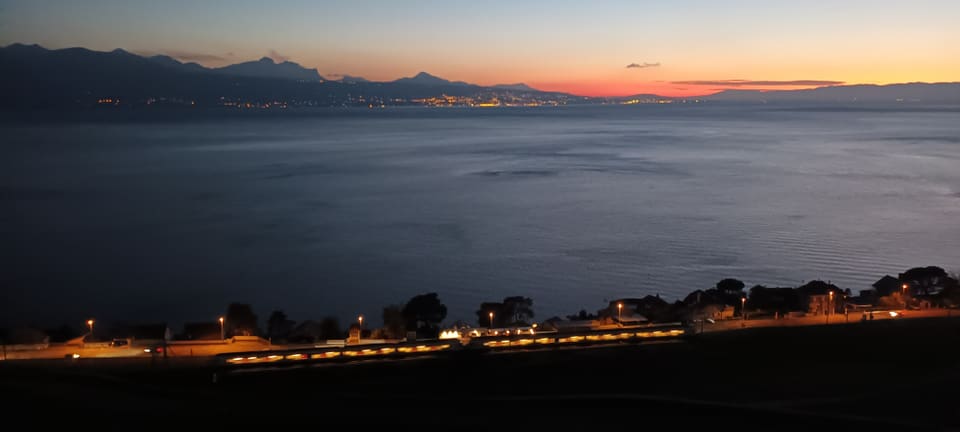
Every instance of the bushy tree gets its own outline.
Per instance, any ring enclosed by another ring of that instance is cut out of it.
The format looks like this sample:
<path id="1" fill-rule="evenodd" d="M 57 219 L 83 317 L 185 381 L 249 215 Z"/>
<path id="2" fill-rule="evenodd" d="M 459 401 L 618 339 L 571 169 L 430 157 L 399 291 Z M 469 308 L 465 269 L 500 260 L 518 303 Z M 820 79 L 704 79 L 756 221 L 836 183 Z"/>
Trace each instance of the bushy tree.
<path id="1" fill-rule="evenodd" d="M 737 279 L 727 278 L 720 281 L 716 285 L 716 289 L 724 293 L 735 293 L 742 292 L 746 285 L 741 281 Z"/>
<path id="2" fill-rule="evenodd" d="M 343 333 L 340 327 L 338 319 L 334 317 L 324 317 L 320 323 L 320 339 L 339 339 L 343 337 Z"/>
<path id="3" fill-rule="evenodd" d="M 521 326 L 528 325 L 534 316 L 533 305 L 533 300 L 529 298 L 520 296 L 505 297 L 502 302 L 487 302 L 481 303 L 480 307 L 476 312 L 478 325 L 486 327 L 491 325 L 489 313 L 493 312 L 494 314 L 492 325 L 496 327 Z"/>
<path id="4" fill-rule="evenodd" d="M 482 327 L 503 327 L 506 322 L 502 312 L 504 304 L 498 302 L 484 302 L 476 312 L 478 325 Z M 493 322 L 490 321 L 490 313 L 493 312 Z"/>
<path id="5" fill-rule="evenodd" d="M 533 305 L 533 299 L 520 296 L 506 297 L 502 303 L 501 313 L 507 321 L 508 325 L 512 325 L 519 326 L 528 325 L 534 316 Z"/>
<path id="6" fill-rule="evenodd" d="M 901 282 L 908 284 L 915 294 L 924 295 L 928 295 L 934 292 L 934 288 L 938 287 L 942 288 L 949 278 L 946 271 L 942 268 L 934 266 L 920 267 L 912 268 L 901 274 L 899 278 Z"/>
<path id="7" fill-rule="evenodd" d="M 257 316 L 254 314 L 250 305 L 242 303 L 232 303 L 228 306 L 225 318 L 225 330 L 227 337 L 236 336 L 253 336 L 258 335 L 257 320 Z"/>
<path id="8" fill-rule="evenodd" d="M 585 310 L 581 309 L 578 313 L 566 316 L 568 320 L 575 321 L 581 321 L 597 319 L 598 315 L 589 313 Z"/>
<path id="9" fill-rule="evenodd" d="M 281 310 L 274 310 L 271 314 L 268 320 L 267 329 L 267 335 L 271 340 L 275 341 L 284 339 L 293 329 L 296 323 L 292 320 L 288 320 L 286 314 Z"/>
<path id="10" fill-rule="evenodd" d="M 428 293 L 415 296 L 409 300 L 402 310 L 402 313 L 408 330 L 415 329 L 417 333 L 426 336 L 434 336 L 439 334 L 439 325 L 446 316 L 447 312 L 446 306 L 440 301 L 437 293 Z"/>

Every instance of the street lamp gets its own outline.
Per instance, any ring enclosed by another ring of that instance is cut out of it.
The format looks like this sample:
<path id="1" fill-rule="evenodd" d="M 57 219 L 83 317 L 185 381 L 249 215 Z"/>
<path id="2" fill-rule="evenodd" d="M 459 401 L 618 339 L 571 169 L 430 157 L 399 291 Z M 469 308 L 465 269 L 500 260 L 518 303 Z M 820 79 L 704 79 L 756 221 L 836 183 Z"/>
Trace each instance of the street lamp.
<path id="1" fill-rule="evenodd" d="M 742 297 L 741 300 L 741 310 L 742 326 L 745 326 L 745 307 L 746 297 Z"/>
<path id="2" fill-rule="evenodd" d="M 622 326 L 622 311 L 623 305 L 622 303 L 618 303 L 617 305 L 618 311 L 618 324 Z"/>
<path id="3" fill-rule="evenodd" d="M 221 341 L 225 339 L 224 324 L 224 317 L 220 316 L 218 319 L 220 327 L 220 335 Z"/>
<path id="4" fill-rule="evenodd" d="M 492 330 L 493 327 L 493 320 L 494 314 L 493 312 L 489 312 L 489 325 Z"/>
<path id="5" fill-rule="evenodd" d="M 902 287 L 902 297 L 904 305 L 904 308 L 906 308 L 907 302 L 907 291 L 909 287 L 909 285 L 905 283 L 903 283 L 901 289 Z"/>
<path id="6" fill-rule="evenodd" d="M 363 315 L 359 315 L 358 318 L 359 326 L 361 329 L 362 330 Z"/>
<path id="7" fill-rule="evenodd" d="M 826 317 L 826 323 L 829 324 L 829 317 L 832 311 L 832 306 L 834 293 L 833 291 L 829 291 L 828 308 L 827 306 Z"/>
<path id="8" fill-rule="evenodd" d="M 92 319 L 88 319 L 86 322 L 87 326 L 88 324 L 90 334 L 92 335 L 93 334 L 94 322 L 96 322 Z"/>

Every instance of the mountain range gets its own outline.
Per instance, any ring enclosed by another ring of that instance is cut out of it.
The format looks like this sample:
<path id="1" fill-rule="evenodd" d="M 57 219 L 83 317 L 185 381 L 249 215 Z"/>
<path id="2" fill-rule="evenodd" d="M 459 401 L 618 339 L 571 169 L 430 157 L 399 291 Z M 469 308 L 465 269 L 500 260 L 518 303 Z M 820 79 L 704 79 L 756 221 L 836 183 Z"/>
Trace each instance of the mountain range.
<path id="1" fill-rule="evenodd" d="M 509 100 L 516 104 L 614 103 L 662 101 L 674 98 L 646 94 L 617 98 L 593 98 L 538 90 L 522 83 L 482 86 L 460 81 L 450 81 L 425 72 L 392 81 L 378 82 L 345 75 L 339 80 L 328 80 L 314 70 L 289 61 L 277 62 L 268 58 L 216 68 L 208 68 L 196 63 L 185 63 L 164 55 L 142 56 L 119 49 L 107 52 L 76 48 L 51 50 L 35 45 L 13 44 L 0 49 L 0 107 L 8 109 L 81 107 L 109 103 L 139 104 L 159 101 L 164 103 L 209 106 L 246 102 L 280 101 L 307 106 L 383 105 L 410 104 L 415 101 L 441 97 L 480 101 Z M 910 83 L 879 86 L 873 85 L 830 86 L 807 90 L 774 91 L 728 90 L 697 98 L 704 101 L 761 103 L 780 102 L 812 102 L 819 103 L 868 101 L 885 102 L 910 101 L 960 103 L 960 83 Z"/>
<path id="2" fill-rule="evenodd" d="M 14 44 L 0 49 L 0 91 L 3 96 L 1 106 L 21 108 L 40 108 L 94 105 L 99 101 L 120 99 L 123 103 L 162 100 L 204 105 L 219 105 L 224 100 L 247 101 L 292 101 L 313 106 L 341 106 L 348 103 L 363 105 L 443 96 L 466 97 L 485 95 L 492 97 L 503 93 L 536 95 L 536 97 L 569 96 L 558 93 L 542 92 L 522 84 L 500 87 L 481 86 L 460 81 L 450 81 L 422 72 L 414 76 L 387 82 L 375 82 L 356 77 L 345 76 L 339 81 L 327 80 L 316 71 L 288 61 L 278 63 L 268 58 L 216 68 L 208 68 L 196 63 L 184 63 L 166 55 L 142 56 L 119 49 L 107 52 L 76 48 L 51 50 L 35 45 Z"/>

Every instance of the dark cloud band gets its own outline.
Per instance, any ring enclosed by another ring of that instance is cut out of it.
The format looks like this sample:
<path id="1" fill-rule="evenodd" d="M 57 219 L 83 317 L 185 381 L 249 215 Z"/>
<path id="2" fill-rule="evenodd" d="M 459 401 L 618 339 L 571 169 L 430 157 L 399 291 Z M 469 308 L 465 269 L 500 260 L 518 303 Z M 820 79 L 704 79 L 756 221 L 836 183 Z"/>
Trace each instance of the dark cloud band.
<path id="1" fill-rule="evenodd" d="M 691 81 L 673 81 L 672 84 L 679 85 L 716 86 L 734 87 L 747 86 L 831 86 L 844 84 L 844 81 L 812 80 L 787 80 L 783 81 L 767 80 L 695 80 Z"/>

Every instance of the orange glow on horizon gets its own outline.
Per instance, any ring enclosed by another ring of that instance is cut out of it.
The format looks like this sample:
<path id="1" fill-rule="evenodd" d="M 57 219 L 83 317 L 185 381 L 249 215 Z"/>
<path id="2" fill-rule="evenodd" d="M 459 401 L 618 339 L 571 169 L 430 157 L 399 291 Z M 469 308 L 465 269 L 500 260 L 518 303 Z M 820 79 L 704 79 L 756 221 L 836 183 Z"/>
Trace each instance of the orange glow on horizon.
<path id="1" fill-rule="evenodd" d="M 667 97 L 693 97 L 710 95 L 726 90 L 760 90 L 765 91 L 810 89 L 822 86 L 752 86 L 748 85 L 736 86 L 728 86 L 680 85 L 669 82 L 626 83 L 592 82 L 583 82 L 536 82 L 529 84 L 534 88 L 545 91 L 552 91 L 568 93 L 580 96 L 605 97 L 619 97 L 643 94 L 652 94 Z"/>

